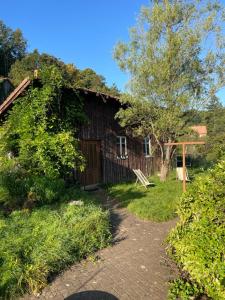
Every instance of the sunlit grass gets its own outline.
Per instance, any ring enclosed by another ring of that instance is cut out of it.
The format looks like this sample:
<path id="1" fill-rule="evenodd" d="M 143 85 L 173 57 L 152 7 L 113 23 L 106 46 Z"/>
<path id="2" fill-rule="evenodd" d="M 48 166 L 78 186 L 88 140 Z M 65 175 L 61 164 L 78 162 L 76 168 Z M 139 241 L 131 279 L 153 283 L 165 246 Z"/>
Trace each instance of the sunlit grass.
<path id="1" fill-rule="evenodd" d="M 145 188 L 139 184 L 135 186 L 135 183 L 124 183 L 111 186 L 108 187 L 108 191 L 110 195 L 118 199 L 122 207 L 126 207 L 129 211 L 137 216 L 142 219 L 155 221 L 159 222 L 168 220 L 176 217 L 176 207 L 178 199 L 182 192 L 182 183 L 176 180 L 175 175 L 171 174 L 166 182 L 160 182 L 159 178 L 156 176 L 150 178 L 150 182 L 154 182 L 155 186 L 151 187 Z"/>

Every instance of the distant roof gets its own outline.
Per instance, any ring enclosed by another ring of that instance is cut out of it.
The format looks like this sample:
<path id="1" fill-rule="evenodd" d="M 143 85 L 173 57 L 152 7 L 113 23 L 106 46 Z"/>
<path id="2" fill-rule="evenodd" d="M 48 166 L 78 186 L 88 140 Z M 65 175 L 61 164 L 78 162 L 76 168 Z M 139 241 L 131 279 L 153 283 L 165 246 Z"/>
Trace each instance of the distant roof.
<path id="1" fill-rule="evenodd" d="M 31 82 L 31 80 L 27 76 L 19 85 L 16 89 L 14 89 L 11 93 L 6 99 L 0 106 L 0 115 L 6 111 L 9 107 L 26 89 L 29 86 Z M 95 96 L 100 96 L 105 103 L 106 98 L 107 99 L 112 99 L 118 101 L 119 101 L 119 98 L 111 95 L 89 89 L 83 88 L 77 88 L 76 90 L 84 92 L 86 94 L 95 94 Z"/>
<path id="2" fill-rule="evenodd" d="M 204 125 L 194 125 L 196 126 L 192 126 L 191 129 L 197 133 L 200 135 L 198 136 L 206 136 L 207 134 L 207 127 Z"/>

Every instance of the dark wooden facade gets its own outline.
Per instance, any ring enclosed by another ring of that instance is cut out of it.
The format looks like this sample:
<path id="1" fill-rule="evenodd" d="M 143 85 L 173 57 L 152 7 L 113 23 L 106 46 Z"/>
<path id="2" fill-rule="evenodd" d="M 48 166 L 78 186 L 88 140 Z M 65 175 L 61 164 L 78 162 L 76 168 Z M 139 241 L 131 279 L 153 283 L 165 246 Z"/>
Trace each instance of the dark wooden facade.
<path id="1" fill-rule="evenodd" d="M 80 90 L 80 92 L 84 99 L 84 110 L 89 120 L 88 124 L 81 126 L 79 130 L 79 138 L 81 141 L 81 149 L 86 157 L 87 161 L 87 167 L 85 172 L 79 177 L 81 184 L 86 185 L 100 183 L 113 183 L 130 180 L 134 178 L 134 175 L 132 169 L 141 169 L 144 174 L 150 175 L 157 171 L 159 166 L 159 158 L 156 156 L 145 157 L 143 149 L 143 139 L 138 139 L 127 136 L 126 135 L 124 130 L 119 125 L 118 121 L 115 120 L 115 116 L 121 105 L 118 99 L 90 91 Z M 117 157 L 117 136 L 126 136 L 127 142 L 127 157 L 122 159 Z"/>
<path id="2" fill-rule="evenodd" d="M 115 119 L 115 115 L 121 107 L 119 99 L 108 95 L 81 88 L 76 90 L 68 89 L 62 89 L 63 103 L 61 104 L 66 106 L 66 102 L 69 98 L 80 104 L 81 99 L 83 99 L 84 111 L 89 121 L 83 125 L 74 124 L 78 129 L 78 137 L 80 140 L 80 147 L 86 159 L 86 170 L 78 175 L 75 170 L 76 179 L 84 186 L 99 183 L 115 183 L 123 181 L 127 181 L 135 178 L 132 169 L 141 169 L 145 175 L 150 175 L 159 170 L 159 156 L 150 156 L 146 157 L 143 150 L 143 139 L 132 138 L 126 135 L 124 130 Z M 0 103 L 0 115 L 3 119 L 5 114 L 17 98 L 24 94 L 27 88 L 31 84 L 41 84 L 38 80 L 32 82 L 26 77 L 16 89 L 11 92 L 3 103 Z M 118 157 L 117 148 L 117 136 L 126 136 L 127 148 L 127 153 L 126 157 Z"/>

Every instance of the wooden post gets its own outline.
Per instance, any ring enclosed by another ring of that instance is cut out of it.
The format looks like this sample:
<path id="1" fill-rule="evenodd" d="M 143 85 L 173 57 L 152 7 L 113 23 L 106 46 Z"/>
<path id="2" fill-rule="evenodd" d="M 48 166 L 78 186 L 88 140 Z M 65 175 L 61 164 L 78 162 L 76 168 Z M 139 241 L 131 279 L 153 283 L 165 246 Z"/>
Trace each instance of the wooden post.
<path id="1" fill-rule="evenodd" d="M 186 190 L 186 169 L 185 152 L 185 147 L 188 145 L 202 145 L 206 143 L 203 141 L 185 141 L 183 142 L 179 142 L 165 143 L 166 146 L 173 146 L 173 145 L 175 146 L 182 145 L 182 160 L 183 164 L 182 162 L 183 170 L 183 192 L 187 191 Z"/>
<path id="2" fill-rule="evenodd" d="M 183 192 L 187 191 L 186 190 L 186 168 L 185 153 L 185 144 L 182 144 L 182 159 L 183 175 Z"/>

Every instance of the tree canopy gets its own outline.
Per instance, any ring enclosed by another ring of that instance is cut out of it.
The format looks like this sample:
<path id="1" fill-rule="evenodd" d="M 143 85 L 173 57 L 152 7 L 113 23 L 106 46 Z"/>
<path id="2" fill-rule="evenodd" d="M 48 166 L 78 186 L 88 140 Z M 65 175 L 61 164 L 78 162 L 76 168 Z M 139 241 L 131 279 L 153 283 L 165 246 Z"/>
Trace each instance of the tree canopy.
<path id="1" fill-rule="evenodd" d="M 16 29 L 15 31 L 8 27 L 0 20 L 0 76 L 7 76 L 11 66 L 16 60 L 20 59 L 25 55 L 26 49 L 27 44 L 20 29 Z"/>
<path id="2" fill-rule="evenodd" d="M 161 172 L 161 178 L 164 179 L 167 173 L 169 160 L 173 154 L 173 148 L 164 148 L 164 143 L 178 140 L 188 131 L 188 119 L 183 117 L 187 111 L 191 109 L 201 107 L 214 97 L 216 92 L 225 85 L 225 56 L 224 39 L 221 33 L 221 26 L 223 22 L 223 8 L 215 1 L 188 1 L 165 0 L 161 1 L 154 1 L 147 7 L 142 7 L 137 24 L 130 32 L 130 39 L 128 43 L 118 42 L 114 52 L 114 56 L 121 69 L 130 73 L 131 77 L 129 84 L 129 93 L 123 97 L 122 101 L 128 104 L 126 109 L 121 109 L 117 116 L 122 126 L 139 135 L 152 134 L 161 152 L 162 167 Z"/>
<path id="3" fill-rule="evenodd" d="M 206 159 L 211 162 L 215 162 L 219 160 L 224 156 L 225 150 L 225 132 L 224 128 L 225 120 L 225 107 L 223 107 L 219 101 L 215 99 L 215 100 L 211 102 L 208 106 L 206 111 L 205 112 L 204 120 L 208 130 L 207 145 L 206 150 L 205 148 Z"/>
<path id="4" fill-rule="evenodd" d="M 66 64 L 62 61 L 51 55 L 44 53 L 40 54 L 37 50 L 32 51 L 34 52 L 25 55 L 21 60 L 17 60 L 12 66 L 9 75 L 15 85 L 17 85 L 26 77 L 33 78 L 34 74 L 34 70 L 42 68 L 44 66 L 56 66 L 60 70 L 62 77 L 64 85 L 68 87 L 75 88 L 80 87 L 108 93 L 117 96 L 119 95 L 119 90 L 115 86 L 109 87 L 106 84 L 104 76 L 99 75 L 93 70 L 89 68 L 82 70 L 75 67 L 74 64 Z"/>
<path id="5" fill-rule="evenodd" d="M 33 78 L 34 70 L 49 66 L 56 66 L 61 73 L 64 86 L 75 88 L 79 87 L 91 89 L 101 92 L 109 93 L 114 96 L 121 94 L 114 83 L 110 88 L 106 83 L 104 76 L 98 74 L 90 68 L 87 68 L 83 70 L 78 69 L 75 65 L 71 63 L 67 64 L 52 55 L 45 53 L 40 53 L 37 49 L 30 53 L 26 52 L 27 44 L 20 29 L 14 31 L 3 23 L 3 21 L 0 21 L 0 76 L 10 77 L 16 87 L 25 77 Z"/>

